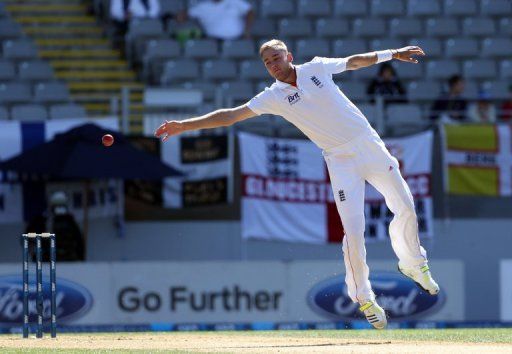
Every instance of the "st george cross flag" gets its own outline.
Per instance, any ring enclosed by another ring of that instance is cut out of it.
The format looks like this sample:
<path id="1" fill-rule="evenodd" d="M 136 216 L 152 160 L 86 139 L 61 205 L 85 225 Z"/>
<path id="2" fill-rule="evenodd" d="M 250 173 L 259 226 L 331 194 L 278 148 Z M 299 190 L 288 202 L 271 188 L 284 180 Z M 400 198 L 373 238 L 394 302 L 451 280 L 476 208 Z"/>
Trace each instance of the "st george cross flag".
<path id="1" fill-rule="evenodd" d="M 341 242 L 343 235 L 343 228 L 334 201 L 326 166 L 320 151 L 312 142 L 305 140 L 269 138 L 240 132 L 239 136 L 242 182 L 242 238 L 252 238 L 321 244 L 331 242 Z M 432 237 L 432 203 L 430 183 L 431 165 L 432 133 L 426 132 L 408 137 L 386 141 L 389 149 L 400 162 L 402 172 L 410 187 L 415 199 L 421 237 Z M 366 217 L 366 236 L 368 240 L 388 239 L 388 226 L 393 215 L 387 210 L 382 196 L 373 187 L 367 186 L 365 211 Z"/>

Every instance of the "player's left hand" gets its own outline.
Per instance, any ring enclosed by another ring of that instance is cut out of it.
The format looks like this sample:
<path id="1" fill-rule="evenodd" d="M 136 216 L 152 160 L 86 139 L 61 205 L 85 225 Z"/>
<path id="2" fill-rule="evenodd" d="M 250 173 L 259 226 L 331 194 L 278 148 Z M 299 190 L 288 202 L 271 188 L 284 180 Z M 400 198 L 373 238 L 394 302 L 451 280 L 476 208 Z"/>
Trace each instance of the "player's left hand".
<path id="1" fill-rule="evenodd" d="M 424 52 L 420 47 L 416 46 L 408 46 L 403 48 L 395 49 L 393 51 L 393 58 L 399 60 L 411 63 L 413 63 L 417 64 L 418 62 L 417 58 L 413 58 L 413 56 L 425 56 Z"/>

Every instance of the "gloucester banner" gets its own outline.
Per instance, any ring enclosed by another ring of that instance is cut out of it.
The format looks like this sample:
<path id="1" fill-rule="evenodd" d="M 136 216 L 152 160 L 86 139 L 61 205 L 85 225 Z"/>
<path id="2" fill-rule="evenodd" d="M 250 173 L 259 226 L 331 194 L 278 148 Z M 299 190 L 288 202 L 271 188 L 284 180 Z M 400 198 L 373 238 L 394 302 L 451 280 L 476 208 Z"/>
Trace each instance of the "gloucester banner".
<path id="1" fill-rule="evenodd" d="M 250 238 L 315 243 L 341 242 L 343 235 L 343 228 L 334 201 L 326 166 L 320 151 L 311 141 L 303 140 L 269 138 L 240 132 L 239 136 L 242 182 L 242 234 L 244 238 Z M 406 137 L 384 140 L 390 152 L 399 160 L 401 171 L 410 188 L 415 200 L 420 237 L 433 237 L 433 222 L 431 180 L 432 132 L 428 131 Z M 392 215 L 385 205 L 383 196 L 367 184 L 365 209 L 367 240 L 382 240 L 388 238 L 388 228 Z"/>

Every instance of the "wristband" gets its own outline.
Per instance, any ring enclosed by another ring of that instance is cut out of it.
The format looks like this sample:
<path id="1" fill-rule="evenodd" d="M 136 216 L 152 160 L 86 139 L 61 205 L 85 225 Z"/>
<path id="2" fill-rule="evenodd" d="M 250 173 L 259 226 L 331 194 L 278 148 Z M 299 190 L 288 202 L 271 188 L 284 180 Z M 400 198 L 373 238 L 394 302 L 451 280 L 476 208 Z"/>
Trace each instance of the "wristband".
<path id="1" fill-rule="evenodd" d="M 379 63 L 387 61 L 392 60 L 393 55 L 392 50 L 384 50 L 380 51 L 376 51 L 375 53 L 377 56 L 377 63 Z"/>

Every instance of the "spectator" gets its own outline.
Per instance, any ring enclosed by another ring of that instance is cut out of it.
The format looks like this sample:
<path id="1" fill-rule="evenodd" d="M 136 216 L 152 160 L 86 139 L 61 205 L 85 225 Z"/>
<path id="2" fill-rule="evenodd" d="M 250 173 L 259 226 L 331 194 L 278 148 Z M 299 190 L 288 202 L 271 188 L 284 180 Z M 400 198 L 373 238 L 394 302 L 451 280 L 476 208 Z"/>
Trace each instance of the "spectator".
<path id="1" fill-rule="evenodd" d="M 198 20 L 202 27 L 205 33 L 208 37 L 223 40 L 229 40 L 236 39 L 241 37 L 250 38 L 250 31 L 254 17 L 254 13 L 250 4 L 244 0 L 205 0 L 192 7 L 179 16 L 179 21 L 184 21 L 189 17 Z"/>
<path id="2" fill-rule="evenodd" d="M 124 37 L 128 29 L 128 25 L 131 20 L 135 18 L 159 18 L 160 6 L 159 0 L 111 0 L 110 7 L 110 14 L 114 28 L 114 42 L 121 43 L 124 41 Z"/>
<path id="3" fill-rule="evenodd" d="M 376 95 L 383 96 L 385 103 L 401 103 L 406 102 L 406 91 L 398 78 L 395 69 L 389 63 L 383 63 L 379 69 L 378 76 L 374 79 L 371 82 L 367 89 L 367 94 L 371 96 L 373 101 Z"/>
<path id="4" fill-rule="evenodd" d="M 508 89 L 509 89 L 509 96 L 508 100 L 503 103 L 501 107 L 501 119 L 505 121 L 511 121 L 512 119 L 512 84 L 511 84 Z"/>
<path id="5" fill-rule="evenodd" d="M 462 96 L 464 89 L 464 79 L 459 75 L 454 75 L 448 80 L 449 90 L 438 99 L 432 105 L 430 118 L 436 121 L 440 120 L 442 122 L 462 122 L 466 120 L 465 114 L 467 106 L 467 102 Z"/>
<path id="6" fill-rule="evenodd" d="M 467 115 L 470 122 L 474 122 L 483 123 L 496 123 L 496 110 L 490 99 L 490 95 L 485 91 L 480 91 L 478 96 L 478 100 L 474 103 L 469 106 Z"/>

